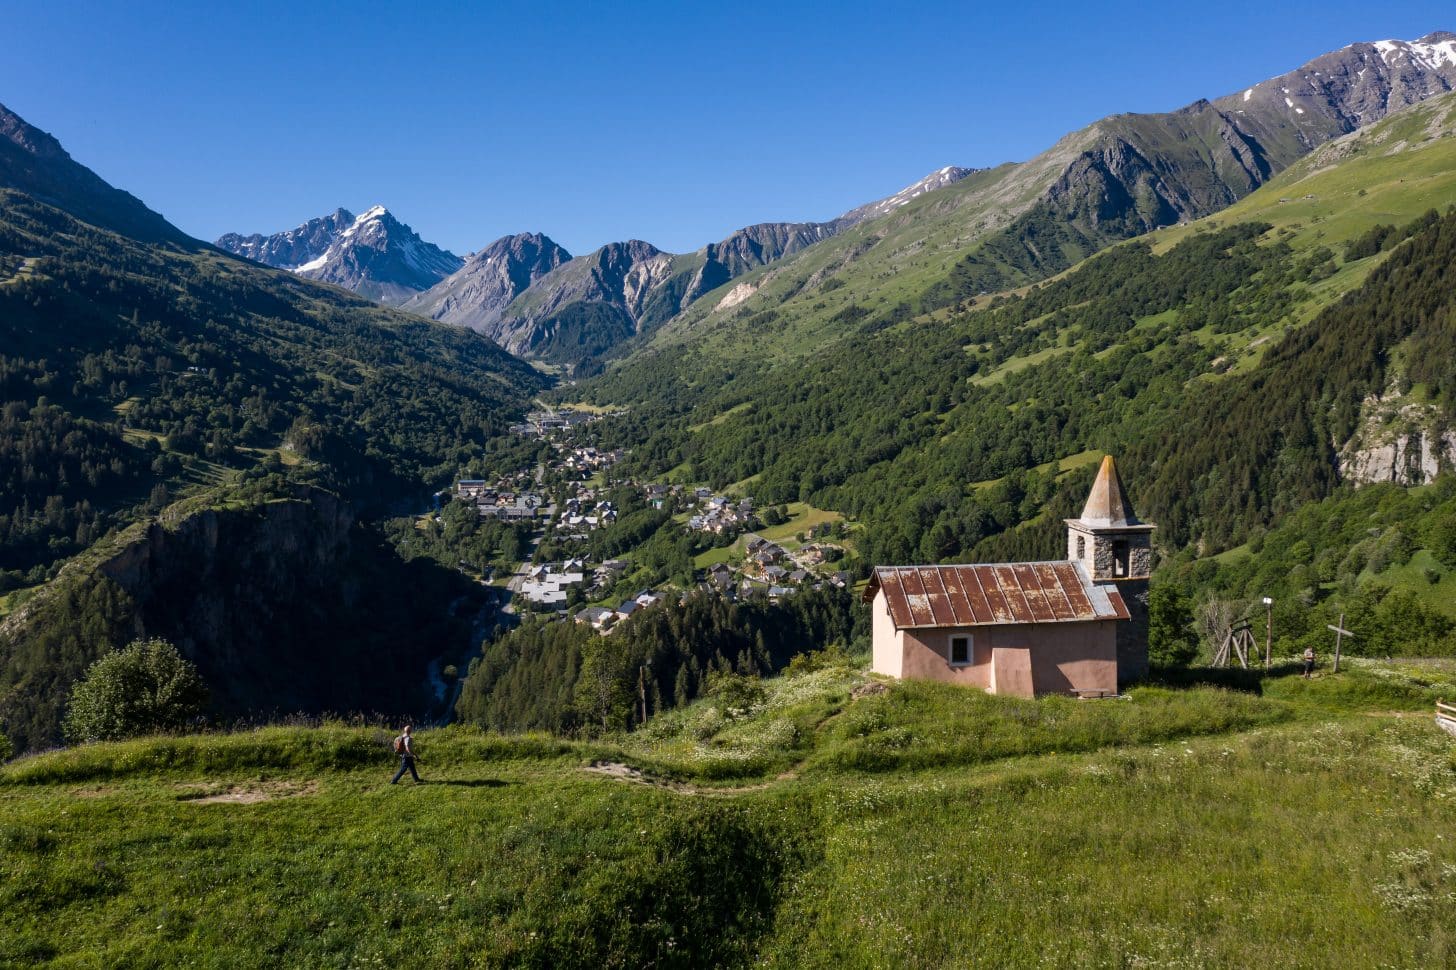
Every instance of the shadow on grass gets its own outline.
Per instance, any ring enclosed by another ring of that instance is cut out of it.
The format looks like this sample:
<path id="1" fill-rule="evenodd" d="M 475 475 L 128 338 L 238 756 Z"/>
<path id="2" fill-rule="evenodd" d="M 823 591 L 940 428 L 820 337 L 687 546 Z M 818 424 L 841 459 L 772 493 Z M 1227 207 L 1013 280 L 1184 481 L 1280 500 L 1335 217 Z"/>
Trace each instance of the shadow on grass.
<path id="1" fill-rule="evenodd" d="M 435 779 L 425 778 L 425 784 L 432 786 L 449 786 L 479 788 L 491 788 L 511 786 L 518 783 L 495 779 Z"/>
<path id="2" fill-rule="evenodd" d="M 1141 683 L 1146 685 L 1179 688 L 1207 686 L 1239 691 L 1260 695 L 1264 694 L 1264 682 L 1270 679 L 1287 677 L 1302 673 L 1302 666 L 1296 662 L 1281 662 L 1275 664 L 1266 672 L 1262 667 L 1262 662 L 1258 667 L 1242 668 L 1235 667 L 1217 668 L 1202 666 L 1185 668 L 1173 667 L 1154 667 Z"/>

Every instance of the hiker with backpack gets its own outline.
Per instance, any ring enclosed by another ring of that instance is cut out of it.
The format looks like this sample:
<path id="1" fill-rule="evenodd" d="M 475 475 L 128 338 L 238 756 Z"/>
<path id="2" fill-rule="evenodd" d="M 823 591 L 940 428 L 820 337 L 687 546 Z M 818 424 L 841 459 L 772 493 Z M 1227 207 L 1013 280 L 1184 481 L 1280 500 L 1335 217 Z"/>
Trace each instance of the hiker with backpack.
<path id="1" fill-rule="evenodd" d="M 405 725 L 401 734 L 393 740 L 393 751 L 400 756 L 400 765 L 391 782 L 392 785 L 398 783 L 407 770 L 416 784 L 423 784 L 415 768 L 416 758 L 412 748 L 411 725 Z"/>

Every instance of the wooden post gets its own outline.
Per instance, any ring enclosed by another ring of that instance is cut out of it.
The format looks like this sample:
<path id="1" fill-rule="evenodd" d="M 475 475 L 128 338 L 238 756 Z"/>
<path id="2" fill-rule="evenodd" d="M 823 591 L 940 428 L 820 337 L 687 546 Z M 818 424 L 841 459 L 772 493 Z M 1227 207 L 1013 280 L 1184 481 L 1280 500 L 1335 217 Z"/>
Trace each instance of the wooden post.
<path id="1" fill-rule="evenodd" d="M 639 667 L 639 693 L 641 716 L 640 723 L 645 726 L 648 715 L 645 688 L 645 664 Z"/>
<path id="2" fill-rule="evenodd" d="M 1327 625 L 1327 629 L 1336 633 L 1336 639 L 1334 653 L 1334 660 L 1333 671 L 1338 673 L 1340 667 L 1341 647 L 1342 637 L 1347 636 L 1354 638 L 1353 634 L 1344 628 L 1345 613 L 1341 612 L 1339 621 L 1337 625 Z"/>

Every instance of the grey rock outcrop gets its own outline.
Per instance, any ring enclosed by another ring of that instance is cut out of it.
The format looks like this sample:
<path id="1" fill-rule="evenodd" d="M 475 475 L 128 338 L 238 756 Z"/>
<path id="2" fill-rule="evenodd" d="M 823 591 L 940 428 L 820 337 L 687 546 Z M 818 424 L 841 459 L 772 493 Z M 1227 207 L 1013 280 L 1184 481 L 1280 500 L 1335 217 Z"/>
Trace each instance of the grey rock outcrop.
<path id="1" fill-rule="evenodd" d="M 403 303 L 401 308 L 441 321 L 488 332 L 508 304 L 538 280 L 571 259 L 570 253 L 541 233 L 522 233 L 501 238 L 467 257 L 461 268 L 431 288 Z"/>
<path id="2" fill-rule="evenodd" d="M 1409 400 L 1400 390 L 1398 379 L 1382 394 L 1369 396 L 1362 403 L 1359 425 L 1354 436 L 1339 449 L 1338 457 L 1340 478 L 1358 484 L 1391 483 L 1406 486 L 1429 484 L 1439 473 L 1456 468 L 1456 430 L 1452 426 L 1452 419 L 1438 405 Z"/>

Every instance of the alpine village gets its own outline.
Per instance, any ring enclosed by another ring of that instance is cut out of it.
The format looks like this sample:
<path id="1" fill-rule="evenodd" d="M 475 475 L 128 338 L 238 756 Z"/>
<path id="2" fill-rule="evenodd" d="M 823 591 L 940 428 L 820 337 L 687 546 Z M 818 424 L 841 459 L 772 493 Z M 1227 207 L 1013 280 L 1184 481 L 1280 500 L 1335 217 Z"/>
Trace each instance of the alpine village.
<path id="1" fill-rule="evenodd" d="M 409 150 L 398 118 L 330 158 L 336 170 L 277 201 L 320 216 L 293 228 L 237 223 L 212 243 L 148 206 L 79 156 L 127 158 L 129 130 L 56 105 L 90 96 L 58 82 L 29 118 L 0 104 L 0 967 L 1456 967 L 1456 33 L 1349 42 L 1310 59 L 1309 40 L 1270 32 L 1286 72 L 1261 80 L 1218 58 L 1188 76 L 1221 78 L 1194 101 L 1162 103 L 1179 86 L 1143 76 L 1135 103 L 1095 82 L 1111 55 L 1093 42 L 1022 55 L 1098 109 L 1073 131 L 1023 117 L 1038 146 L 1015 159 L 968 118 L 952 126 L 979 166 L 905 170 L 876 199 L 812 222 L 758 222 L 672 252 L 633 238 L 573 254 L 536 229 L 489 240 L 496 218 L 463 206 L 449 216 L 482 247 L 462 257 L 427 240 L 381 204 L 355 212 L 317 194 L 371 151 L 389 153 L 399 178 L 372 191 L 425 201 L 429 180 L 466 177 Z M 606 94 L 548 92 L 522 124 L 537 138 L 607 107 Z M 562 219 L 558 190 L 597 232 L 577 183 L 486 188 Z M 670 183 L 636 204 L 643 227 L 695 218 Z M 772 194 L 730 218 L 804 218 L 819 202 L 781 206 Z M 870 154 L 834 157 L 827 179 L 873 182 Z M 200 177 L 185 150 L 165 163 L 179 197 Z M 218 175 L 198 200 L 275 189 Z M 719 219 L 715 159 L 692 194 Z M 747 98 L 727 72 L 695 93 Z M 246 54 L 283 40 L 209 39 Z M 438 72 L 469 42 L 441 35 Z M 218 212 L 283 212 L 260 197 Z M 914 62 L 885 27 L 898 72 Z M 975 71 L 988 92 L 1022 82 Z M 451 211 L 419 202 L 421 227 Z"/>

